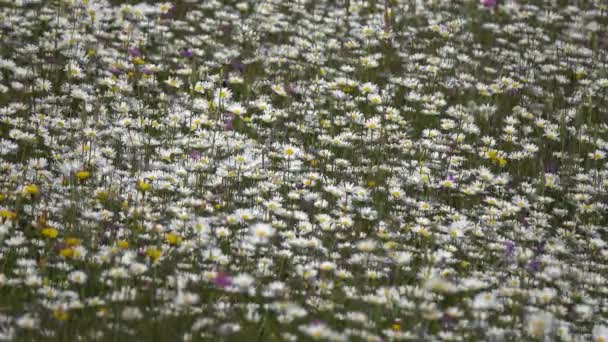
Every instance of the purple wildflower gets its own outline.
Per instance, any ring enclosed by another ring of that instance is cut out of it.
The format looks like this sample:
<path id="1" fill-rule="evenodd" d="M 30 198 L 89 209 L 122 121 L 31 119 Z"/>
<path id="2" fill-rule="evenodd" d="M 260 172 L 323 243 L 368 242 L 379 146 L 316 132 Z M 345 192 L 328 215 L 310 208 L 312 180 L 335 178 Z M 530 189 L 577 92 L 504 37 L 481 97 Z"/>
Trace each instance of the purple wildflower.
<path id="1" fill-rule="evenodd" d="M 535 272 L 539 272 L 540 271 L 542 267 L 542 262 L 539 260 L 535 259 L 531 261 L 530 261 L 528 265 L 528 267 L 531 271 Z"/>
<path id="2" fill-rule="evenodd" d="M 227 113 L 225 118 L 224 119 L 224 130 L 228 131 L 233 130 L 233 123 L 235 116 L 235 115 L 228 113 Z"/>
<path id="3" fill-rule="evenodd" d="M 507 240 L 508 241 L 504 241 L 503 244 L 505 247 L 505 251 L 507 255 L 507 256 L 511 256 L 514 253 L 515 249 L 515 244 L 513 241 Z"/>
<path id="4" fill-rule="evenodd" d="M 481 0 L 481 3 L 484 7 L 489 8 L 493 8 L 497 6 L 497 0 Z"/>
<path id="5" fill-rule="evenodd" d="M 213 281 L 215 285 L 221 287 L 225 287 L 223 288 L 230 286 L 232 283 L 232 278 L 226 274 L 220 271 L 219 273 L 218 271 Z"/>
<path id="6" fill-rule="evenodd" d="M 193 151 L 190 153 L 190 157 L 195 160 L 200 160 L 201 154 L 199 151 Z"/>
<path id="7" fill-rule="evenodd" d="M 132 47 L 128 49 L 128 53 L 129 53 L 131 57 L 141 57 L 142 55 L 141 50 L 139 48 L 135 47 Z"/>
<path id="8" fill-rule="evenodd" d="M 191 50 L 186 48 L 182 51 L 181 55 L 186 58 L 191 58 L 193 56 L 193 52 Z"/>
<path id="9" fill-rule="evenodd" d="M 115 75 L 119 75 L 122 74 L 122 70 L 115 66 L 111 66 L 110 68 L 110 72 Z"/>

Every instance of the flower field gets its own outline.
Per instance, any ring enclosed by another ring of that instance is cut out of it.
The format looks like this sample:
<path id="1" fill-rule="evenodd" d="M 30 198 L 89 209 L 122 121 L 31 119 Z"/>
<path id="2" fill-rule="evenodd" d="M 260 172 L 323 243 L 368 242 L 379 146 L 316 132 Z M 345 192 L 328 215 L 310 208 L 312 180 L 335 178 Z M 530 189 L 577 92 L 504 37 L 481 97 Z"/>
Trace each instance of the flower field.
<path id="1" fill-rule="evenodd" d="M 608 4 L 599 0 L 243 0 L 182 0 L 165 3 L 109 0 L 14 0 L 0 2 L 0 340 L 25 341 L 608 341 Z"/>

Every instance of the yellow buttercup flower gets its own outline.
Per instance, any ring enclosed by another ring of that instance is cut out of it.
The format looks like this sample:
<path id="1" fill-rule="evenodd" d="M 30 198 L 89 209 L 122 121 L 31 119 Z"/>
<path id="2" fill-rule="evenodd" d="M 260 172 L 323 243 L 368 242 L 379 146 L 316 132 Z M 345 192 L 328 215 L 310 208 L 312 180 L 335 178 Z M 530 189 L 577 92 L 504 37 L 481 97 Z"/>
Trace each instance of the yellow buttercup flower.
<path id="1" fill-rule="evenodd" d="M 29 184 L 25 186 L 23 190 L 24 195 L 35 195 L 39 194 L 40 190 L 38 186 L 34 184 Z"/>
<path id="2" fill-rule="evenodd" d="M 15 212 L 9 210 L 1 209 L 0 210 L 0 218 L 9 219 L 13 220 L 14 219 L 18 216 L 17 215 Z"/>
<path id="3" fill-rule="evenodd" d="M 155 247 L 151 247 L 147 249 L 146 254 L 154 261 L 155 261 L 161 257 L 162 253 L 162 251 Z"/>
<path id="4" fill-rule="evenodd" d="M 78 246 L 81 242 L 81 240 L 77 238 L 72 237 L 65 239 L 65 243 L 69 246 Z"/>
<path id="5" fill-rule="evenodd" d="M 182 239 L 178 234 L 171 232 L 166 235 L 166 241 L 171 245 L 178 245 L 181 243 Z"/>
<path id="6" fill-rule="evenodd" d="M 136 65 L 141 65 L 145 64 L 145 60 L 139 57 L 135 57 L 137 58 L 133 58 L 133 63 Z"/>
<path id="7" fill-rule="evenodd" d="M 125 240 L 120 240 L 117 242 L 117 246 L 123 249 L 128 249 L 129 247 L 129 242 Z"/>
<path id="8" fill-rule="evenodd" d="M 151 189 L 152 189 L 152 185 L 144 180 L 140 180 L 137 184 L 138 189 L 143 192 L 145 192 Z"/>
<path id="9" fill-rule="evenodd" d="M 76 177 L 81 181 L 87 180 L 87 179 L 91 177 L 91 173 L 90 172 L 86 170 L 83 170 L 76 173 Z"/>
<path id="10" fill-rule="evenodd" d="M 42 235 L 48 238 L 53 239 L 57 237 L 58 235 L 58 230 L 54 228 L 50 227 L 49 227 L 42 229 L 41 234 L 42 232 Z"/>
<path id="11" fill-rule="evenodd" d="M 109 192 L 103 190 L 96 192 L 96 196 L 97 200 L 101 201 L 102 202 L 108 200 L 110 196 Z"/>
<path id="12" fill-rule="evenodd" d="M 507 159 L 504 157 L 500 157 L 498 160 L 499 165 L 502 167 L 506 166 L 507 164 Z"/>
<path id="13" fill-rule="evenodd" d="M 61 249 L 59 253 L 60 255 L 61 256 L 67 259 L 72 258 L 74 255 L 74 250 L 71 248 L 63 248 L 65 249 Z"/>
<path id="14" fill-rule="evenodd" d="M 58 309 L 53 311 L 53 315 L 56 319 L 61 321 L 65 321 L 69 319 L 69 314 L 67 311 L 60 309 Z"/>

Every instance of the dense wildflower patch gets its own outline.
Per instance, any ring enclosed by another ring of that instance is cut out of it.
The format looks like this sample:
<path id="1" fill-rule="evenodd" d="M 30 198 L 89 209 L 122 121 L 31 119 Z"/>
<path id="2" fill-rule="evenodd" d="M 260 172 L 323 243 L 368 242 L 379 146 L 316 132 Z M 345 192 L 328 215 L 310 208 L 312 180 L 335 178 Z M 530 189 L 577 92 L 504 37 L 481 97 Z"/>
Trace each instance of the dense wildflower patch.
<path id="1" fill-rule="evenodd" d="M 608 8 L 603 1 L 353 0 L 178 1 L 167 3 L 106 0 L 19 1 L 0 2 L 0 340 L 134 341 L 256 340 L 260 341 L 515 340 L 608 341 L 608 96 Z"/>

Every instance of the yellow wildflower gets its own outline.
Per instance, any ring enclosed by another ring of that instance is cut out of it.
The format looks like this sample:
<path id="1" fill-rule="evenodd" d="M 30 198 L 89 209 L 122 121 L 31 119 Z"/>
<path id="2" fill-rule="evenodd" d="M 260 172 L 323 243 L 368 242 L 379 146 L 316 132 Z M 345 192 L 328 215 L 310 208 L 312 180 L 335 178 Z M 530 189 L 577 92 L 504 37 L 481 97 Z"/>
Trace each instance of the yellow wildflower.
<path id="1" fill-rule="evenodd" d="M 151 247 L 147 249 L 146 254 L 154 261 L 155 261 L 161 257 L 162 253 L 162 251 L 155 247 Z"/>
<path id="2" fill-rule="evenodd" d="M 63 248 L 65 249 L 61 249 L 59 253 L 61 256 L 67 259 L 72 258 L 74 255 L 74 250 L 71 248 Z"/>
<path id="3" fill-rule="evenodd" d="M 13 220 L 14 219 L 18 216 L 17 215 L 15 212 L 8 210 L 4 209 L 0 209 L 0 218 L 9 219 Z"/>
<path id="4" fill-rule="evenodd" d="M 76 246 L 80 244 L 81 242 L 81 240 L 77 238 L 72 237 L 65 239 L 65 243 L 69 246 Z"/>
<path id="5" fill-rule="evenodd" d="M 152 187 L 152 185 L 144 180 L 140 180 L 137 184 L 137 188 L 138 187 L 140 191 L 145 192 L 151 189 Z"/>
<path id="6" fill-rule="evenodd" d="M 128 249 L 129 247 L 129 242 L 125 240 L 120 240 L 117 242 L 117 246 L 123 249 Z"/>
<path id="7" fill-rule="evenodd" d="M 53 239 L 57 237 L 58 235 L 58 230 L 54 228 L 50 227 L 49 227 L 42 229 L 41 234 L 42 232 L 42 235 L 48 238 Z"/>
<path id="8" fill-rule="evenodd" d="M 136 65 L 141 65 L 145 64 L 145 60 L 139 57 L 135 57 L 137 58 L 133 58 L 133 63 Z"/>
<path id="9" fill-rule="evenodd" d="M 69 313 L 66 311 L 61 309 L 57 309 L 53 311 L 53 315 L 56 319 L 61 321 L 65 321 L 69 319 Z"/>
<path id="10" fill-rule="evenodd" d="M 171 232 L 166 235 L 166 241 L 171 245 L 178 245 L 181 243 L 182 239 L 178 234 Z"/>
<path id="11" fill-rule="evenodd" d="M 90 172 L 86 170 L 83 170 L 76 173 L 76 177 L 81 181 L 83 181 L 89 178 L 90 178 L 91 174 Z"/>
<path id="12" fill-rule="evenodd" d="M 507 159 L 504 157 L 499 157 L 498 160 L 498 164 L 502 167 L 506 166 L 507 164 Z"/>
<path id="13" fill-rule="evenodd" d="M 101 202 L 103 202 L 109 199 L 110 195 L 109 192 L 108 192 L 104 190 L 101 190 L 96 193 L 96 198 Z"/>
<path id="14" fill-rule="evenodd" d="M 34 184 L 29 184 L 24 187 L 23 192 L 24 195 L 31 195 L 33 196 L 39 194 L 40 191 L 38 186 Z"/>

